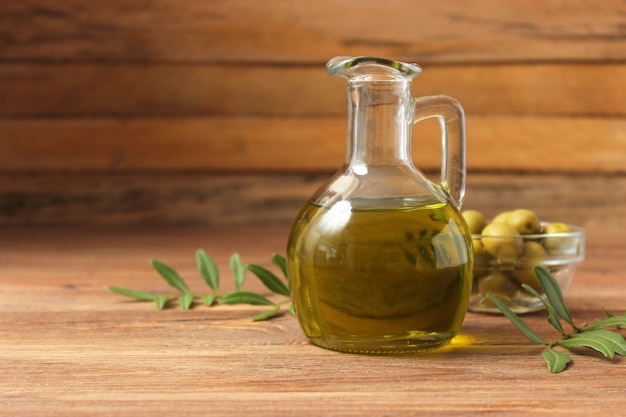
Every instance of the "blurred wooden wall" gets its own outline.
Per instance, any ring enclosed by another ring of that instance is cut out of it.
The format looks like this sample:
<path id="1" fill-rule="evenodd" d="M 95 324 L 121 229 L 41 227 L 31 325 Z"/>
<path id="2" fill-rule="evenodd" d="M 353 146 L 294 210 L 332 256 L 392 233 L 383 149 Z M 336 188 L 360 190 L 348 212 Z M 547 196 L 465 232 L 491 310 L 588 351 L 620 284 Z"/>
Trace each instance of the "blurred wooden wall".
<path id="1" fill-rule="evenodd" d="M 425 0 L 350 1 L 244 0 L 81 0 L 3 0 L 0 4 L 0 225 L 175 223 L 241 224 L 289 223 L 309 195 L 343 162 L 345 143 L 345 80 L 326 75 L 324 63 L 335 55 L 372 55 L 420 63 L 425 71 L 414 83 L 415 96 L 444 93 L 459 98 L 467 113 L 468 153 L 468 187 L 465 207 L 479 208 L 489 213 L 526 205 L 542 215 L 579 223 L 626 217 L 626 1 L 502 0 L 439 1 Z M 416 126 L 415 163 L 435 180 L 440 164 L 439 135 L 434 122 Z"/>

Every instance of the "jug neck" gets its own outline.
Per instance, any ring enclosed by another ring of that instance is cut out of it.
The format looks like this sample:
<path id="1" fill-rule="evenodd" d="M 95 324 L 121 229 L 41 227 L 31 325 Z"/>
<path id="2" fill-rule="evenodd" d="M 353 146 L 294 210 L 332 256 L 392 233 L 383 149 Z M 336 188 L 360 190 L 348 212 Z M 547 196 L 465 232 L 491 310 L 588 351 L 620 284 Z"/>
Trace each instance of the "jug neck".
<path id="1" fill-rule="evenodd" d="M 411 142 L 413 119 L 413 104 L 411 96 L 411 80 L 397 78 L 372 76 L 349 80 L 347 89 L 348 103 L 348 120 L 347 163 L 353 167 L 363 166 L 365 167 L 397 165 L 413 165 L 412 159 Z"/>

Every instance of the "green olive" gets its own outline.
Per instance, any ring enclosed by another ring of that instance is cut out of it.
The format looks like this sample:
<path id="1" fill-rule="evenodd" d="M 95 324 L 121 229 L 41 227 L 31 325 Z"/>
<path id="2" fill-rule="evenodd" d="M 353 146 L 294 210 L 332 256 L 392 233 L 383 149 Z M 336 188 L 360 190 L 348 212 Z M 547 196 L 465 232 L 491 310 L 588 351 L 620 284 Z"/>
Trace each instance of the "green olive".
<path id="1" fill-rule="evenodd" d="M 513 277 L 521 284 L 526 284 L 542 294 L 543 291 L 534 271 L 534 267 L 540 265 L 544 261 L 547 256 L 546 250 L 544 248 L 540 243 L 533 241 L 526 241 L 524 244 L 524 250 L 521 258 L 523 262 L 515 267 L 512 273 Z"/>
<path id="2" fill-rule="evenodd" d="M 483 243 L 482 245 L 481 239 L 476 238 L 472 240 L 473 249 L 474 257 L 474 264 L 476 268 L 480 266 L 487 267 L 490 263 L 493 258 L 484 248 Z"/>
<path id="3" fill-rule="evenodd" d="M 525 261 L 534 266 L 540 263 L 546 258 L 547 254 L 545 248 L 539 243 L 535 241 L 526 241 L 524 243 L 522 256 Z"/>
<path id="4" fill-rule="evenodd" d="M 506 223 L 507 223 L 516 228 L 519 233 L 523 235 L 530 234 L 536 234 L 541 232 L 541 223 L 539 218 L 536 213 L 530 210 L 526 209 L 516 209 L 509 214 L 506 219 Z"/>
<path id="5" fill-rule="evenodd" d="M 496 295 L 510 300 L 513 299 L 516 294 L 519 290 L 519 286 L 515 280 L 503 273 L 498 271 L 495 271 L 490 274 L 482 277 L 478 281 L 478 290 L 481 295 L 487 295 L 487 293 L 492 293 Z"/>
<path id="6" fill-rule="evenodd" d="M 566 237 L 548 237 L 544 239 L 543 245 L 548 253 L 552 255 L 556 255 L 566 253 L 572 249 L 568 246 L 571 246 L 571 240 Z M 571 232 L 571 228 L 567 224 L 561 223 L 551 223 L 545 226 L 544 233 L 547 234 L 566 233 Z"/>
<path id="7" fill-rule="evenodd" d="M 496 256 L 500 263 L 505 264 L 510 264 L 514 263 L 517 259 L 519 255 L 519 251 L 514 244 L 504 243 L 498 247 Z"/>
<path id="8" fill-rule="evenodd" d="M 522 254 L 523 248 L 523 239 L 517 230 L 509 224 L 497 222 L 492 222 L 483 229 L 482 234 L 482 244 L 485 250 L 490 253 L 490 254 L 499 258 L 504 256 L 509 262 L 511 257 L 516 257 Z"/>
<path id="9" fill-rule="evenodd" d="M 526 267 L 528 268 L 517 269 L 512 272 L 512 274 L 519 284 L 527 284 L 539 293 L 543 293 L 542 287 L 534 271 L 534 267 Z"/>
<path id="10" fill-rule="evenodd" d="M 504 211 L 495 216 L 492 220 L 492 223 L 499 223 L 497 222 L 503 223 L 507 223 L 508 218 L 512 211 Z"/>
<path id="11" fill-rule="evenodd" d="M 571 228 L 566 224 L 565 223 L 555 222 L 556 223 L 551 223 L 545 226 L 545 228 L 543 232 L 546 234 L 561 233 L 566 233 L 571 232 Z"/>
<path id="12" fill-rule="evenodd" d="M 466 210 L 461 213 L 466 222 L 469 228 L 471 234 L 480 234 L 483 229 L 486 225 L 486 220 L 483 214 L 478 211 L 474 210 Z"/>

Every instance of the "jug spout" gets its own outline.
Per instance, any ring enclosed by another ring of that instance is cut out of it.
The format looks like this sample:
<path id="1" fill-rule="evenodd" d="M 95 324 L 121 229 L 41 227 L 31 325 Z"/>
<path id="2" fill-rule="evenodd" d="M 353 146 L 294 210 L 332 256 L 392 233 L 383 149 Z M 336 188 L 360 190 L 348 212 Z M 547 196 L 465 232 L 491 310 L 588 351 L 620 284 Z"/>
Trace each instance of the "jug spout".
<path id="1" fill-rule="evenodd" d="M 396 78 L 402 78 L 410 80 L 421 74 L 422 70 L 419 65 L 406 63 L 388 59 L 368 56 L 352 57 L 339 56 L 329 60 L 325 68 L 329 74 L 335 76 L 341 76 L 349 79 L 356 76 L 372 76 Z"/>

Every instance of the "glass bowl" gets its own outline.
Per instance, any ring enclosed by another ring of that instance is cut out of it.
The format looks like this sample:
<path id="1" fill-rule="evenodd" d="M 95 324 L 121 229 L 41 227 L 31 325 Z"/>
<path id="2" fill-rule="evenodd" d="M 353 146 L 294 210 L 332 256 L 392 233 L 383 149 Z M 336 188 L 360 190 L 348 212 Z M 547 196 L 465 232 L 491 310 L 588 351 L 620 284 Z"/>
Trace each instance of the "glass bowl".
<path id="1" fill-rule="evenodd" d="M 543 295 L 543 291 L 534 273 L 534 266 L 541 266 L 549 270 L 559 284 L 564 293 L 572 282 L 577 265 L 585 258 L 585 234 L 582 228 L 572 225 L 567 225 L 571 231 L 559 233 L 546 233 L 511 236 L 493 236 L 473 234 L 472 239 L 474 250 L 474 272 L 472 292 L 468 309 L 473 312 L 490 313 L 501 313 L 488 297 L 486 293 L 493 293 L 514 312 L 520 314 L 538 311 L 545 308 L 542 302 L 523 288 L 522 284 L 528 284 Z M 542 223 L 542 229 L 549 223 Z"/>

